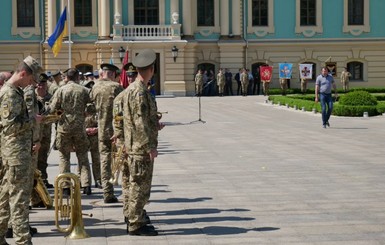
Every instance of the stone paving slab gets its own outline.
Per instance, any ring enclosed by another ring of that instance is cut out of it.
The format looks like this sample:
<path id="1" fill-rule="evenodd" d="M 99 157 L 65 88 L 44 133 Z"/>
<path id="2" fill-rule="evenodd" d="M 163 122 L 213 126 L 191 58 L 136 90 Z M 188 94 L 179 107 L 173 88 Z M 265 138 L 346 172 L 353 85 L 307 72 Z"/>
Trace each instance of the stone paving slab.
<path id="1" fill-rule="evenodd" d="M 85 228 L 91 238 L 79 240 L 69 240 L 55 229 L 53 210 L 33 209 L 30 216 L 31 224 L 40 231 L 33 239 L 34 244 L 106 244 L 110 245 L 129 244 L 158 244 L 162 245 L 199 244 L 317 244 L 350 245 L 385 244 L 385 206 L 384 129 L 385 121 L 383 116 L 367 118 L 351 118 L 331 117 L 331 128 L 323 129 L 320 115 L 266 103 L 266 97 L 261 96 L 233 97 L 201 97 L 201 117 L 199 118 L 199 102 L 197 97 L 157 98 L 159 111 L 168 111 L 161 120 L 167 125 L 159 134 L 159 156 L 155 163 L 151 202 L 146 208 L 155 226 L 161 233 L 156 237 L 133 237 L 126 234 L 122 211 L 122 203 L 110 205 L 103 204 L 101 190 L 93 189 L 93 196 L 82 196 L 83 212 L 94 214 L 92 218 L 84 217 Z M 49 178 L 52 183 L 58 172 L 58 153 L 53 151 L 49 159 Z M 73 156 L 71 170 L 75 173 L 77 158 Z M 116 189 L 117 196 L 122 193 L 119 185 Z M 14 244 L 12 239 L 8 239 L 9 244 Z"/>

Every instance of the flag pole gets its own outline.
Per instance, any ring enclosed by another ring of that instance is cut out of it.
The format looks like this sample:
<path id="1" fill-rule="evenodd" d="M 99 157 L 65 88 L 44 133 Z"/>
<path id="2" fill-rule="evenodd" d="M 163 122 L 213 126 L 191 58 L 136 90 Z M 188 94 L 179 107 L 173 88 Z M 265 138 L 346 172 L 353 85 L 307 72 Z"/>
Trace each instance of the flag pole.
<path id="1" fill-rule="evenodd" d="M 68 48 L 69 55 L 68 53 L 69 61 L 69 68 L 73 67 L 72 66 L 71 47 L 71 16 L 70 5 L 70 1 L 68 0 L 67 3 L 68 8 L 67 13 L 68 29 L 68 42 L 69 46 L 68 44 L 69 50 Z"/>

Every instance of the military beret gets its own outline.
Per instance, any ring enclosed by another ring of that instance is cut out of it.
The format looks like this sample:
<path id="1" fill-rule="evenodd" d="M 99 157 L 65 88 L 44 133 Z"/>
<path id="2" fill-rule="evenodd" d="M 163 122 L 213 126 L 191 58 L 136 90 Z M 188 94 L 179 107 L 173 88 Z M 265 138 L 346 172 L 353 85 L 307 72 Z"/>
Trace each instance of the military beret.
<path id="1" fill-rule="evenodd" d="M 142 50 L 138 55 L 134 57 L 133 61 L 133 65 L 137 68 L 145 68 L 151 65 L 155 62 L 156 58 L 156 53 L 151 49 L 144 49 L 146 50 Z"/>
<path id="2" fill-rule="evenodd" d="M 32 56 L 27 56 L 23 61 L 31 70 L 34 76 L 35 76 L 35 80 L 38 81 L 39 76 L 43 71 L 42 67 L 39 64 Z"/>
<path id="3" fill-rule="evenodd" d="M 116 71 L 120 69 L 116 66 L 112 64 L 106 63 L 102 63 L 104 64 L 100 64 L 102 65 L 100 66 L 102 70 L 108 70 L 117 72 Z"/>
<path id="4" fill-rule="evenodd" d="M 46 73 L 41 73 L 39 76 L 38 83 L 48 82 L 47 81 L 49 77 L 47 76 L 49 75 L 44 74 Z"/>
<path id="5" fill-rule="evenodd" d="M 52 76 L 55 77 L 62 74 L 60 70 L 58 70 L 56 71 L 51 73 Z"/>

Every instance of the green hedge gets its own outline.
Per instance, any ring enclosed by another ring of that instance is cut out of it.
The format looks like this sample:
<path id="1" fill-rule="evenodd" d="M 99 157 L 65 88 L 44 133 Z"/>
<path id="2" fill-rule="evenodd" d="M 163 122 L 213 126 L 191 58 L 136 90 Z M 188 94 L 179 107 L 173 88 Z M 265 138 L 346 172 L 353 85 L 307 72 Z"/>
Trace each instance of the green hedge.
<path id="1" fill-rule="evenodd" d="M 377 105 L 377 101 L 376 97 L 375 97 L 368 92 L 366 91 L 353 91 L 341 96 L 339 102 L 341 105 L 352 106 L 373 106 Z"/>
<path id="2" fill-rule="evenodd" d="M 333 115 L 339 116 L 343 116 L 362 117 L 364 112 L 368 112 L 368 116 L 373 116 L 385 113 L 385 102 L 381 102 L 376 105 L 372 106 L 355 106 L 343 105 L 339 102 L 335 102 L 333 106 Z M 314 107 L 317 112 L 321 112 L 321 107 L 320 103 L 314 103 L 314 95 L 296 96 L 282 96 L 274 95 L 267 98 L 274 103 L 272 104 L 276 104 L 280 103 L 284 107 L 287 103 L 291 107 L 297 106 L 298 109 L 302 109 L 303 106 L 306 111 L 312 111 Z"/>

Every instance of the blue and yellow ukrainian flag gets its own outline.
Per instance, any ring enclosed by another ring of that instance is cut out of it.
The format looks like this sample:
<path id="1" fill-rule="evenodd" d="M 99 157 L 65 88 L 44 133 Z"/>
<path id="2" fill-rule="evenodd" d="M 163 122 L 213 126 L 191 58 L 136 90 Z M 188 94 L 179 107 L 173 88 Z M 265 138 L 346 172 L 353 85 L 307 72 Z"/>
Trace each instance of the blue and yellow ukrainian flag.
<path id="1" fill-rule="evenodd" d="M 54 56 L 55 57 L 56 57 L 60 50 L 62 46 L 62 42 L 63 36 L 67 35 L 68 31 L 67 30 L 67 14 L 66 7 L 65 7 L 60 17 L 53 33 L 48 39 L 48 43 L 49 45 L 52 49 Z"/>

